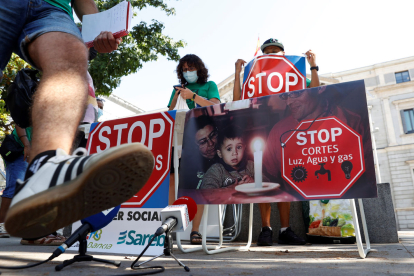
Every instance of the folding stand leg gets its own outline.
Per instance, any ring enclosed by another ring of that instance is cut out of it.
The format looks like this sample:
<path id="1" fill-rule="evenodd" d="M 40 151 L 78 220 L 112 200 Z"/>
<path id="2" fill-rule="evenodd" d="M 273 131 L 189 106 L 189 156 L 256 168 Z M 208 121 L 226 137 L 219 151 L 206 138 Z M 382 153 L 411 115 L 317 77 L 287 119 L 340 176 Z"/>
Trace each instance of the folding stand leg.
<path id="1" fill-rule="evenodd" d="M 174 168 L 170 169 L 174 169 L 175 187 L 175 199 L 177 199 L 179 180 L 178 174 L 179 170 L 179 165 L 178 150 L 177 133 L 175 129 L 174 132 L 174 138 L 173 136 L 174 150 L 173 154 L 174 162 Z M 186 249 L 183 248 L 181 244 L 181 240 L 179 231 L 176 234 L 176 242 L 177 246 L 181 252 L 185 253 L 189 253 L 202 250 L 203 248 L 202 246 L 198 246 L 194 248 Z M 214 246 L 210 246 L 211 249 L 215 248 Z"/>
<path id="2" fill-rule="evenodd" d="M 215 247 L 216 248 L 212 250 L 208 250 L 211 248 L 208 247 L 206 243 L 207 239 L 206 235 L 203 235 L 202 240 L 202 247 L 203 249 L 206 254 L 214 254 L 228 251 L 237 250 L 248 250 L 250 247 L 252 239 L 252 235 L 253 215 L 253 203 L 250 204 L 249 223 L 249 233 L 248 242 L 246 246 L 236 247 L 231 247 L 221 248 L 223 239 L 223 233 L 222 231 L 223 227 L 221 217 L 221 207 L 220 205 L 218 209 L 219 215 L 219 230 L 220 234 L 219 245 Z M 206 233 L 207 229 L 208 205 L 206 205 L 204 209 L 203 218 L 203 233 Z"/>
<path id="3" fill-rule="evenodd" d="M 355 199 L 350 199 L 353 216 L 354 225 L 357 244 L 359 254 L 362 259 L 366 258 L 367 254 L 370 252 L 371 248 L 370 243 L 366 221 L 363 204 L 362 199 L 358 199 L 358 201 L 360 209 L 361 219 L 365 237 L 366 248 L 365 250 L 362 243 L 362 239 L 360 233 L 360 229 L 358 220 L 358 216 L 356 208 Z"/>

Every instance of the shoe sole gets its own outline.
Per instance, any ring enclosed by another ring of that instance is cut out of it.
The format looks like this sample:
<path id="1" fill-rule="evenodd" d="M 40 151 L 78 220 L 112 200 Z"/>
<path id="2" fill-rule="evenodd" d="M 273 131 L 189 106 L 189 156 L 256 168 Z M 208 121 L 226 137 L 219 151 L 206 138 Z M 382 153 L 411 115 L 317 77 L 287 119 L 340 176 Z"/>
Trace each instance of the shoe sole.
<path id="1" fill-rule="evenodd" d="M 9 209 L 5 222 L 6 228 L 9 234 L 16 237 L 33 238 L 43 237 L 74 222 L 95 214 L 123 203 L 132 197 L 145 185 L 151 174 L 154 166 L 154 159 L 150 150 L 142 144 L 134 143 L 123 147 L 95 162 L 74 180 L 54 187 L 20 201 Z"/>

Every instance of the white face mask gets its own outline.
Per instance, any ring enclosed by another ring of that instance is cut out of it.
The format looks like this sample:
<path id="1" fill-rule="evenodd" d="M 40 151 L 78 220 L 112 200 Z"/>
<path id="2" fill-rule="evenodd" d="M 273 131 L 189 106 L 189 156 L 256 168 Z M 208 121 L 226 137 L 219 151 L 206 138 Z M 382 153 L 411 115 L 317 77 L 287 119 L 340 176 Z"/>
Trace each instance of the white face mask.
<path id="1" fill-rule="evenodd" d="M 196 83 L 198 79 L 197 70 L 195 71 L 188 71 L 183 73 L 184 78 L 185 78 L 188 83 Z"/>

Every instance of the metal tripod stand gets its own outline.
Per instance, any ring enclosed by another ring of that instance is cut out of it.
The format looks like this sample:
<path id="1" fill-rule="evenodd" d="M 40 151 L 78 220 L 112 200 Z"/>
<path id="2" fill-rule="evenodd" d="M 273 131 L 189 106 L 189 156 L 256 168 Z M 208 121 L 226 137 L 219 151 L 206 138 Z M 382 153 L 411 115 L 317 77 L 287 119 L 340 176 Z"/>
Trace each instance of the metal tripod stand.
<path id="1" fill-rule="evenodd" d="M 103 263 L 112 264 L 118 267 L 121 265 L 121 262 L 117 261 L 106 260 L 102 259 L 96 258 L 90 255 L 86 255 L 87 249 L 87 244 L 86 235 L 79 238 L 79 255 L 74 256 L 73 259 L 67 260 L 66 260 L 61 264 L 56 266 L 54 270 L 59 271 L 63 269 L 63 268 L 76 262 L 90 261 L 94 261 Z"/>
<path id="2" fill-rule="evenodd" d="M 156 256 L 149 260 L 138 264 L 137 267 L 139 267 L 144 264 L 149 262 L 159 257 L 164 256 L 172 256 L 177 262 L 180 266 L 182 266 L 188 273 L 190 270 L 190 269 L 180 261 L 172 254 L 173 250 L 173 239 L 171 235 L 171 231 L 167 231 L 165 234 L 164 249 L 163 254 Z"/>

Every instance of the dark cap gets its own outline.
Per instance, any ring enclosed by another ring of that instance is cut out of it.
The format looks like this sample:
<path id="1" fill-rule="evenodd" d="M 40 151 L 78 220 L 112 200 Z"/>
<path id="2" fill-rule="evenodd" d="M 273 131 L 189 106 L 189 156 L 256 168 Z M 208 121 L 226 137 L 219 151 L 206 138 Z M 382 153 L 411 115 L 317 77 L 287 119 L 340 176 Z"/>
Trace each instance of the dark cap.
<path id="1" fill-rule="evenodd" d="M 267 40 L 262 44 L 261 49 L 262 53 L 266 47 L 271 46 L 277 46 L 281 48 L 283 52 L 284 51 L 284 47 L 283 44 L 276 39 L 272 38 L 271 38 Z"/>

